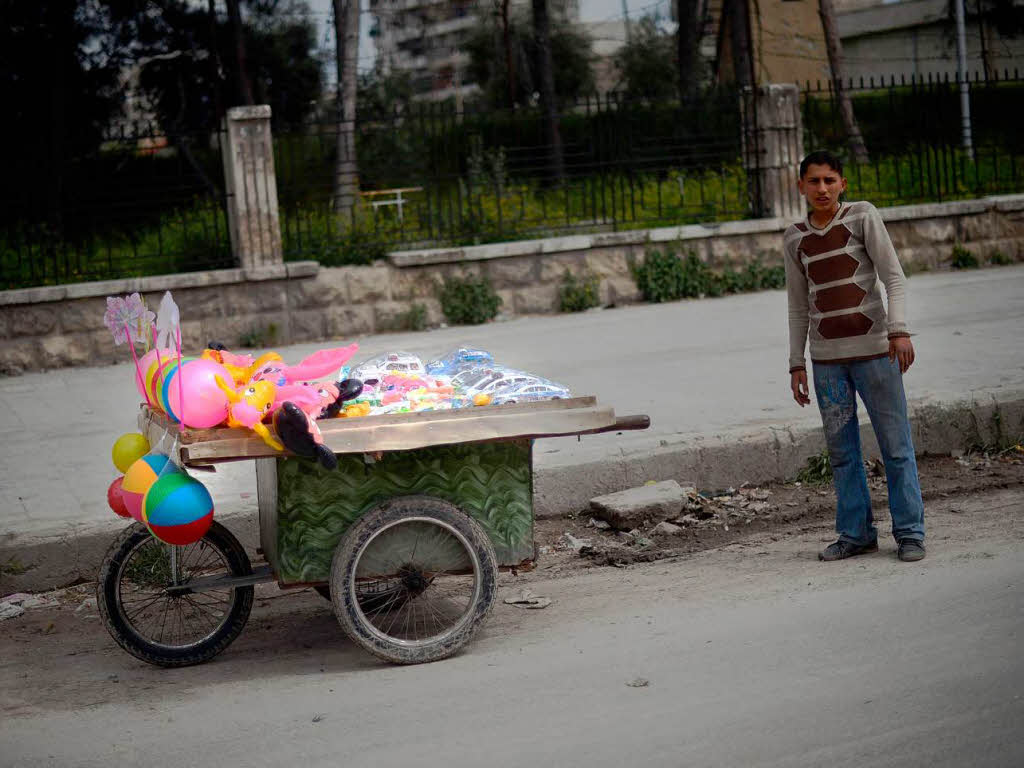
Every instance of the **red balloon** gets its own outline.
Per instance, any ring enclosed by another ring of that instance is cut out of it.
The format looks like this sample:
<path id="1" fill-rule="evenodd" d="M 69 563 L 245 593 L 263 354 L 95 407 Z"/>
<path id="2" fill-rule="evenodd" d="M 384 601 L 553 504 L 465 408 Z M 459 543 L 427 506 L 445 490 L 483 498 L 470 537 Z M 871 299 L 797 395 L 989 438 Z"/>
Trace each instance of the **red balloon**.
<path id="1" fill-rule="evenodd" d="M 108 487 L 107 496 L 108 503 L 111 509 L 119 516 L 129 518 L 130 514 L 126 506 L 122 495 L 121 488 L 124 477 L 119 475 Z"/>

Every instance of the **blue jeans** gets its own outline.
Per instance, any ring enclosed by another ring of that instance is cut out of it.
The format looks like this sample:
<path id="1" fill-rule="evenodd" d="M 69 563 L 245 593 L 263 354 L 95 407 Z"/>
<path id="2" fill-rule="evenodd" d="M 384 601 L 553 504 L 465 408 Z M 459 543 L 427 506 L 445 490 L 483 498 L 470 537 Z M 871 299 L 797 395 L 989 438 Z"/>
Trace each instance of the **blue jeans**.
<path id="1" fill-rule="evenodd" d="M 861 448 L 856 398 L 859 394 L 868 412 L 882 455 L 886 471 L 889 503 L 894 538 L 924 540 L 924 511 L 902 377 L 897 363 L 883 357 L 849 363 L 813 364 L 814 386 L 831 460 L 837 497 L 836 528 L 840 539 L 858 545 L 869 544 L 877 540 Z"/>

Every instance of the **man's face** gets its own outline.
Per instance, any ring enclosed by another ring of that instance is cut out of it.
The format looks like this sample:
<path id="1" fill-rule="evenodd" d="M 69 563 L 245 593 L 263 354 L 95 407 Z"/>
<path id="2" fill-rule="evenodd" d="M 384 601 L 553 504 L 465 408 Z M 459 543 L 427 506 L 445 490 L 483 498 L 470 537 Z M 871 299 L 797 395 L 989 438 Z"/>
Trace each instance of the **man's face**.
<path id="1" fill-rule="evenodd" d="M 816 211 L 824 213 L 831 213 L 838 204 L 839 197 L 847 188 L 847 180 L 827 164 L 811 164 L 804 175 L 799 181 L 800 192 L 805 196 L 810 206 Z"/>

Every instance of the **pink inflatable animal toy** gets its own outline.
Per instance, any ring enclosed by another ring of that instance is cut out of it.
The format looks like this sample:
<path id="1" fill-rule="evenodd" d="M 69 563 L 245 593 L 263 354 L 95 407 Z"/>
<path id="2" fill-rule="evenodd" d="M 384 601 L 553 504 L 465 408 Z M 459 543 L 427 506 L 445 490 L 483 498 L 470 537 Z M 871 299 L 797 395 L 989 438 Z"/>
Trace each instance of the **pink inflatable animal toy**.
<path id="1" fill-rule="evenodd" d="M 306 381 L 314 381 L 336 372 L 358 351 L 358 344 L 353 344 L 343 347 L 319 351 L 309 356 L 296 365 L 290 366 L 279 360 L 268 360 L 251 374 L 251 381 L 269 381 L 279 387 Z"/>

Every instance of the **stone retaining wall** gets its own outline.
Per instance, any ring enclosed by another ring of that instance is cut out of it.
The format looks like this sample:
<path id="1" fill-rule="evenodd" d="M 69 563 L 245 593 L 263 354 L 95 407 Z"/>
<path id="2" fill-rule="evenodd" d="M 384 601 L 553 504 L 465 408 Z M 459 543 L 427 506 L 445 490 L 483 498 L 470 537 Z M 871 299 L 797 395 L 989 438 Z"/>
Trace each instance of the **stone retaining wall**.
<path id="1" fill-rule="evenodd" d="M 514 315 L 558 312 L 558 286 L 565 270 L 578 274 L 587 269 L 600 277 L 600 299 L 603 305 L 622 305 L 641 301 L 628 264 L 654 247 L 693 251 L 712 267 L 739 267 L 757 258 L 767 265 L 781 264 L 781 234 L 788 222 L 779 218 L 585 235 L 457 248 L 392 253 L 386 263 L 356 267 L 321 267 L 315 262 L 296 262 L 247 270 L 237 269 L 36 288 L 0 292 L 0 374 L 69 366 L 124 362 L 126 350 L 115 348 L 102 320 L 106 296 L 140 292 L 155 309 L 164 290 L 172 290 L 182 312 L 184 345 L 196 350 L 213 338 L 235 348 L 246 334 L 267 346 L 349 339 L 365 334 L 407 329 L 412 307 L 422 305 L 428 326 L 444 322 L 436 290 L 447 276 L 486 275 L 503 300 L 502 312 Z M 948 265 L 954 243 L 960 242 L 982 260 L 998 251 L 1013 261 L 1024 260 L 1024 194 L 965 201 L 886 208 L 881 212 L 907 270 L 934 269 Z"/>

